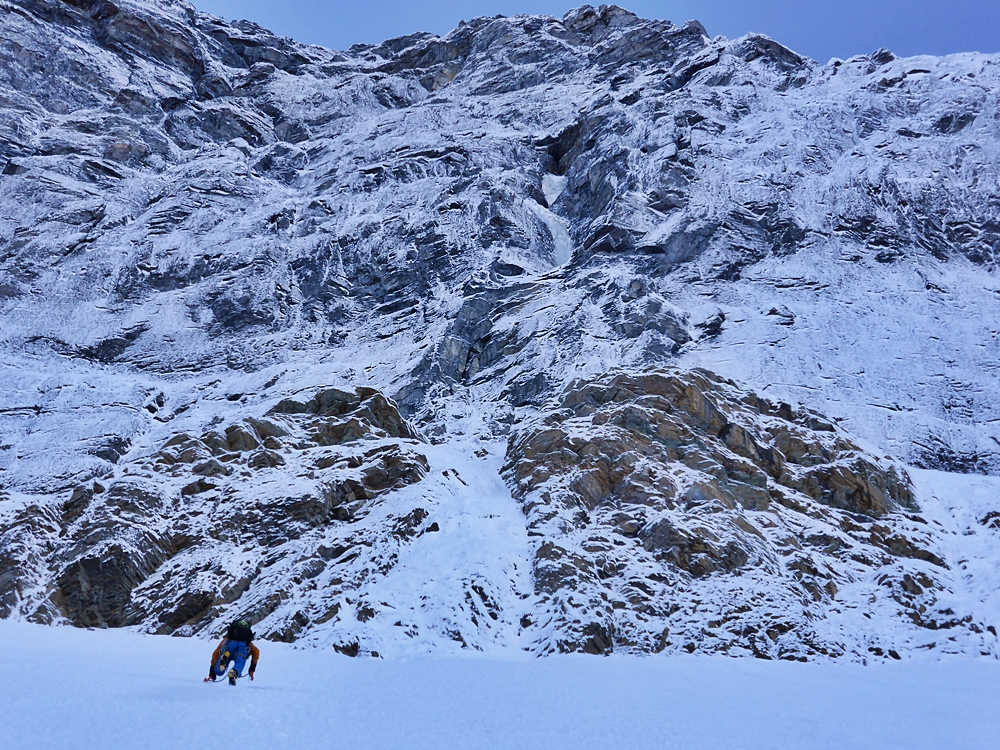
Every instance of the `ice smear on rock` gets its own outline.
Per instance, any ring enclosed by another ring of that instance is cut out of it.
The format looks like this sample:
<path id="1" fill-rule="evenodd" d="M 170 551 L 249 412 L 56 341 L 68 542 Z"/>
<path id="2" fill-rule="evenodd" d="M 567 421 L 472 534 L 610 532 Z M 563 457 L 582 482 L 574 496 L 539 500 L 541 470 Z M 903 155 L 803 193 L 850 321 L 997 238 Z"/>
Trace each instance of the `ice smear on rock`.
<path id="1" fill-rule="evenodd" d="M 552 238 L 554 246 L 553 258 L 556 265 L 563 265 L 571 261 L 573 249 L 572 241 L 566 227 L 566 222 L 548 209 L 531 200 L 526 200 L 525 204 L 531 212 L 535 214 L 547 227 Z"/>
<path id="2" fill-rule="evenodd" d="M 547 204 L 550 206 L 555 202 L 565 189 L 569 178 L 563 175 L 544 174 L 542 182 L 542 188 Z"/>

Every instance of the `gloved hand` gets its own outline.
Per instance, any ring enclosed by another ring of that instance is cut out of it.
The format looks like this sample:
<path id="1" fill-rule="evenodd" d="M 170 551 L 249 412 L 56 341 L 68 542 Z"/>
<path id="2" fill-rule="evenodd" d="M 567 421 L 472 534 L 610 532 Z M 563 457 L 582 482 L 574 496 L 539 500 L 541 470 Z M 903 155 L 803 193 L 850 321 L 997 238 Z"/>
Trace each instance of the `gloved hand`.
<path id="1" fill-rule="evenodd" d="M 253 671 L 249 671 L 248 674 L 251 681 L 255 680 L 254 679 L 254 673 Z"/>

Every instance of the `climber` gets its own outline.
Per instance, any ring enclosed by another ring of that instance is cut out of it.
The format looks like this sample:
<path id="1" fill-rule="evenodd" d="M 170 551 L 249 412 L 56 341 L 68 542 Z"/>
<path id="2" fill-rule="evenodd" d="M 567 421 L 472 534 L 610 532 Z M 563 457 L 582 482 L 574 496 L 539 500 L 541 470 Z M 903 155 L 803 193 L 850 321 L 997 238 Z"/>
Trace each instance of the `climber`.
<path id="1" fill-rule="evenodd" d="M 225 636 L 214 651 L 211 662 L 209 675 L 204 682 L 215 681 L 217 677 L 224 675 L 228 666 L 232 662 L 234 666 L 228 670 L 229 685 L 236 685 L 236 680 L 240 677 L 247 658 L 252 657 L 248 673 L 252 682 L 259 657 L 259 649 L 252 644 L 253 634 L 248 621 L 240 619 L 230 625 Z"/>

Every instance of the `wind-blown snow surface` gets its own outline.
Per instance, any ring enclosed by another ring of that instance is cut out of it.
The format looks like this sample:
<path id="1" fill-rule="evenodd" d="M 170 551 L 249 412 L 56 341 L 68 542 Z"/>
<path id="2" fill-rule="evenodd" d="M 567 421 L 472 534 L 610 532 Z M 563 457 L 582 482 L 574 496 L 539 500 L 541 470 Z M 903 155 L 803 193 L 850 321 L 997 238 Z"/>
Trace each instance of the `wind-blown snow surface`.
<path id="1" fill-rule="evenodd" d="M 506 606 L 496 621 L 482 615 L 474 646 L 517 645 L 525 565 L 545 540 L 525 538 L 515 504 L 498 479 L 498 445 L 577 379 L 668 366 L 704 366 L 765 397 L 818 409 L 871 452 L 927 468 L 990 474 L 1000 470 L 1000 282 L 995 269 L 1000 242 L 1000 73 L 996 56 L 898 59 L 885 50 L 821 66 L 764 37 L 711 38 L 700 25 L 643 20 L 616 6 L 580 7 L 563 17 L 479 18 L 440 38 L 422 33 L 338 53 L 276 37 L 260 27 L 208 17 L 181 0 L 0 0 L 0 505 L 3 611 L 17 617 L 60 618 L 60 599 L 80 557 L 114 543 L 127 562 L 133 540 L 164 517 L 117 506 L 96 488 L 144 483 L 144 498 L 210 518 L 220 497 L 157 473 L 151 464 L 166 443 L 262 415 L 285 397 L 307 399 L 323 388 L 374 387 L 391 397 L 434 446 L 426 451 L 433 475 L 391 497 L 446 518 L 438 548 L 422 535 L 383 581 L 360 563 L 366 586 L 408 602 L 427 642 L 384 612 L 371 621 L 354 592 L 338 626 L 382 649 L 459 648 L 447 624 L 484 570 L 495 585 L 481 596 Z M 964 483 L 918 487 L 948 552 L 938 568 L 965 633 L 957 646 L 951 630 L 900 634 L 891 580 L 874 620 L 823 620 L 838 605 L 824 598 L 818 626 L 849 631 L 862 658 L 883 633 L 911 647 L 994 654 L 996 614 L 989 560 L 997 529 L 982 520 L 998 509 L 988 493 L 966 505 Z M 177 608 L 178 627 L 219 628 L 252 563 L 234 550 L 201 607 Z M 115 578 L 125 592 L 204 573 L 215 547 L 178 556 L 192 539 L 160 527 L 173 563 Z M 281 482 L 300 490 L 297 457 L 259 484 L 250 470 L 229 482 L 230 497 L 281 505 Z M 281 564 L 305 591 L 316 552 L 295 540 Z M 90 497 L 100 520 L 78 539 L 65 536 Z M 361 536 L 373 563 L 390 561 L 398 544 Z M 282 603 L 282 626 L 293 627 L 308 594 Z M 428 580 L 440 580 L 457 598 L 418 595 Z M 869 598 L 879 573 L 841 594 Z M 929 562 L 893 560 L 900 578 Z M 315 535 L 353 533 L 338 520 Z M 386 534 L 397 507 L 379 508 Z M 483 474 L 463 487 L 467 466 Z"/>
<path id="2" fill-rule="evenodd" d="M 213 644 L 204 640 L 143 636 L 123 631 L 95 632 L 0 622 L 0 673 L 4 674 L 0 718 L 5 750 L 171 750 L 185 748 L 351 749 L 568 750 L 689 750 L 726 748 L 756 750 L 986 750 L 995 747 L 1000 724 L 994 698 L 1000 689 L 1000 668 L 994 661 L 928 660 L 874 666 L 782 663 L 689 656 L 638 658 L 562 656 L 545 660 L 468 658 L 403 660 L 353 660 L 324 651 L 300 650 L 281 644 L 263 644 L 255 682 L 244 679 L 236 686 L 202 683 Z"/>

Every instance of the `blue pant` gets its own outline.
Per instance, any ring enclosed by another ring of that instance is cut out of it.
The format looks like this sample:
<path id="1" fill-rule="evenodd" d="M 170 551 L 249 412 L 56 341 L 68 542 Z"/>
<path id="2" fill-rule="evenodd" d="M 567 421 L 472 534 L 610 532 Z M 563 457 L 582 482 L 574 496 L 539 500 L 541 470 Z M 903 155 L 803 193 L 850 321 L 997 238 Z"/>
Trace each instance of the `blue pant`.
<path id="1" fill-rule="evenodd" d="M 241 642 L 231 640 L 226 643 L 223 653 L 215 666 L 215 674 L 218 676 L 224 676 L 231 660 L 238 677 L 241 676 L 243 668 L 249 656 L 247 645 Z"/>

